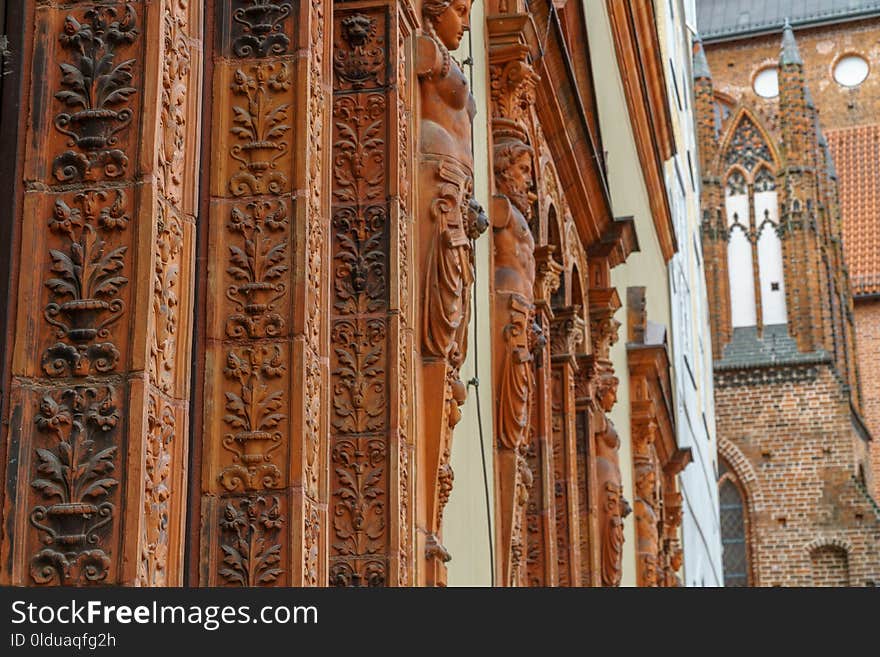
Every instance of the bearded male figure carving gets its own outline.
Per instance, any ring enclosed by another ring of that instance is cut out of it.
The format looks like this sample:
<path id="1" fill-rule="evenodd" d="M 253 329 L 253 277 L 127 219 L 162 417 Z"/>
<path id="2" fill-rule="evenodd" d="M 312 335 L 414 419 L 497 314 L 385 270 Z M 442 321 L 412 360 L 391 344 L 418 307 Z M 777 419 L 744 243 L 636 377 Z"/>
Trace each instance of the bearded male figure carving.
<path id="1" fill-rule="evenodd" d="M 452 429 L 460 418 L 459 406 L 465 402 L 466 390 L 458 371 L 465 358 L 471 294 L 474 275 L 470 241 L 486 229 L 489 220 L 473 196 L 472 123 L 476 108 L 467 77 L 450 52 L 458 48 L 465 30 L 469 29 L 471 0 L 425 0 L 422 5 L 423 31 L 417 38 L 416 68 L 419 79 L 420 100 L 419 131 L 418 213 L 417 218 L 420 262 L 422 266 L 421 343 L 425 427 L 422 436 L 426 456 L 427 480 L 426 558 L 446 562 L 450 557 L 439 541 L 443 510 L 451 489 L 452 475 L 449 463 Z M 428 583 L 444 584 L 445 571 L 437 566 Z"/>
<path id="2" fill-rule="evenodd" d="M 495 381 L 498 392 L 496 411 L 499 473 L 502 483 L 499 495 L 502 535 L 506 553 L 501 563 L 505 586 L 520 586 L 524 572 L 522 557 L 524 513 L 532 478 L 524 453 L 527 438 L 532 392 L 534 387 L 532 361 L 535 265 L 534 240 L 529 224 L 533 202 L 532 149 L 525 143 L 526 133 L 513 121 L 498 118 L 494 122 L 494 169 L 497 192 L 493 208 L 494 282 L 495 305 L 494 309 Z"/>
<path id="3" fill-rule="evenodd" d="M 619 586 L 622 575 L 622 557 L 624 538 L 623 521 L 632 509 L 624 496 L 619 461 L 620 440 L 614 424 L 605 414 L 611 411 L 616 401 L 617 378 L 608 374 L 602 374 L 599 379 L 597 394 L 599 406 L 603 413 L 598 414 L 599 427 L 596 444 L 597 455 L 596 468 L 600 500 L 599 509 L 601 574 L 602 586 Z"/>

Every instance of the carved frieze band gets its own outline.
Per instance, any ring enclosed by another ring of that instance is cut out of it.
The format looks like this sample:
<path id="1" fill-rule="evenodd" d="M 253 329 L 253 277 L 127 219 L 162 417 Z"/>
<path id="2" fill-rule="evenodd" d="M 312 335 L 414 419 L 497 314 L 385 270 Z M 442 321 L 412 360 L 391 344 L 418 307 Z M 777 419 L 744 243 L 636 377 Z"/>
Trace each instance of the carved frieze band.
<path id="1" fill-rule="evenodd" d="M 396 162 L 398 154 L 390 151 L 391 112 L 397 113 L 397 96 L 385 75 L 392 52 L 388 42 L 391 25 L 384 4 L 355 11 L 337 7 L 334 12 L 332 175 L 332 215 L 330 239 L 332 260 L 330 336 L 331 346 L 330 372 L 331 488 L 330 586 L 386 586 L 389 582 L 388 560 L 392 553 L 391 524 L 398 519 L 391 515 L 391 446 L 389 432 L 389 378 L 394 379 L 389 354 L 389 283 L 390 196 L 389 161 Z"/>
<path id="2" fill-rule="evenodd" d="M 293 276 L 310 236 L 312 201 L 294 193 L 298 168 L 304 168 L 313 153 L 295 153 L 294 144 L 307 121 L 298 121 L 297 101 L 308 88 L 308 80 L 300 79 L 294 54 L 298 21 L 310 20 L 304 33 L 318 40 L 309 4 L 268 0 L 226 0 L 226 10 L 215 14 L 228 21 L 220 49 L 228 58 L 215 60 L 213 85 L 216 99 L 213 156 L 220 164 L 211 170 L 212 220 L 209 229 L 209 284 L 215 289 L 208 299 L 208 373 L 203 441 L 206 459 L 203 492 L 221 495 L 213 516 L 202 520 L 214 526 L 202 534 L 215 537 L 207 584 L 233 586 L 282 586 L 296 583 L 313 584 L 318 571 L 317 546 L 303 547 L 319 531 L 320 519 L 311 517 L 309 504 L 316 496 L 317 482 L 292 467 L 298 463 L 315 465 L 317 458 L 306 450 L 301 461 L 290 457 L 299 447 L 291 445 L 294 408 L 304 408 L 303 446 L 316 443 L 321 391 L 315 387 L 317 349 L 295 350 L 293 301 L 297 286 L 309 286 Z M 301 508 L 295 509 L 287 487 L 302 482 L 306 491 Z M 293 567 L 290 560 L 296 550 L 289 543 L 289 535 L 302 542 L 303 563 Z M 290 374 L 301 366 L 305 384 L 292 387 Z M 320 199 L 320 180 L 307 188 Z M 304 231 L 295 226 L 295 217 L 303 217 Z M 311 111 L 313 103 L 304 99 L 299 104 Z M 305 204 L 305 212 L 297 213 L 299 203 Z M 305 305 L 318 305 L 314 296 Z M 318 116 L 314 130 L 323 127 Z M 309 521 L 316 527 L 306 532 Z"/>

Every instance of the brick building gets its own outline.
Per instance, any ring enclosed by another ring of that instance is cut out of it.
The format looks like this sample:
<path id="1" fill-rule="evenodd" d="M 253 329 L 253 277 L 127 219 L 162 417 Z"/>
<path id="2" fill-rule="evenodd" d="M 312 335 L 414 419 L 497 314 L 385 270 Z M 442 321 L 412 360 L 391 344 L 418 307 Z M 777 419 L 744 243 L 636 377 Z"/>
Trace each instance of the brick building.
<path id="1" fill-rule="evenodd" d="M 721 2 L 709 0 L 698 3 L 698 25 L 706 43 L 696 47 L 694 73 L 702 178 L 703 236 L 715 370 L 716 419 L 719 450 L 719 488 L 726 585 L 872 585 L 880 579 L 880 509 L 872 496 L 871 433 L 874 408 L 871 359 L 857 356 L 877 351 L 865 336 L 878 331 L 858 324 L 862 315 L 877 316 L 876 310 L 855 311 L 853 296 L 870 292 L 871 258 L 856 255 L 870 252 L 874 217 L 864 203 L 874 198 L 865 149 L 876 148 L 869 118 L 875 114 L 877 76 L 865 76 L 865 64 L 877 57 L 878 3 L 861 3 L 861 8 L 834 2 L 784 18 L 783 3 Z"/>

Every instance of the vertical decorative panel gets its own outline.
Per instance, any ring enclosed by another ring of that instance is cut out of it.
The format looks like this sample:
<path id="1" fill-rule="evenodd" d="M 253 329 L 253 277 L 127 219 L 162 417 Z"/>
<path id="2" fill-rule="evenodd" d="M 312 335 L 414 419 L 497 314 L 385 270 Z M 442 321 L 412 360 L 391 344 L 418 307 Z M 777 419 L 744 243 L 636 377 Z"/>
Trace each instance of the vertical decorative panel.
<path id="1" fill-rule="evenodd" d="M 329 583 L 335 586 L 377 586 L 409 584 L 411 575 L 409 497 L 409 402 L 411 371 L 410 266 L 411 220 L 409 214 L 410 106 L 406 52 L 407 18 L 388 3 L 344 3 L 334 7 L 332 173 L 330 356 L 330 500 L 331 510 Z"/>
<path id="2" fill-rule="evenodd" d="M 323 2 L 226 0 L 213 9 L 216 36 L 213 60 L 210 215 L 207 231 L 208 282 L 201 478 L 202 483 L 201 584 L 239 586 L 314 586 L 323 584 L 326 520 L 321 471 L 325 460 L 325 397 L 320 382 L 326 378 L 326 340 L 322 320 L 326 306 L 325 266 L 327 121 L 324 84 L 328 64 L 325 14 Z"/>
<path id="3" fill-rule="evenodd" d="M 180 584 L 187 453 L 188 354 L 190 333 L 194 195 L 198 181 L 182 155 L 196 150 L 200 135 L 195 120 L 201 75 L 190 64 L 199 51 L 200 6 L 183 0 L 157 2 L 80 2 L 57 7 L 40 1 L 30 8 L 36 52 L 28 58 L 32 65 L 23 185 L 25 198 L 18 269 L 35 274 L 20 277 L 12 376 L 10 440 L 19 472 L 6 475 L 18 483 L 9 508 L 15 516 L 10 540 L 4 542 L 4 581 L 13 584 L 87 585 L 96 583 L 153 585 Z"/>

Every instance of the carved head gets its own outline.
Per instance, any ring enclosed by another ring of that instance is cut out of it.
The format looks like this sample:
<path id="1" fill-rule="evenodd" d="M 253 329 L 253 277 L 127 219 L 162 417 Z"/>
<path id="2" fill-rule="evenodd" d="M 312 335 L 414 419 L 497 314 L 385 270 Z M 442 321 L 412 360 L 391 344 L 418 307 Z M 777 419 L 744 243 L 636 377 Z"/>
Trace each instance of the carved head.
<path id="1" fill-rule="evenodd" d="M 617 391 L 619 382 L 618 378 L 608 373 L 603 373 L 599 379 L 597 387 L 597 395 L 599 404 L 603 411 L 607 413 L 611 411 L 617 400 Z"/>
<path id="2" fill-rule="evenodd" d="M 635 467 L 636 481 L 635 483 L 636 493 L 639 498 L 652 502 L 655 491 L 655 470 L 653 464 L 649 458 L 635 456 Z"/>
<path id="3" fill-rule="evenodd" d="M 532 165 L 532 148 L 519 140 L 509 139 L 496 142 L 494 153 L 495 179 L 499 192 L 507 196 L 515 207 L 528 219 L 531 215 L 531 205 L 537 196 L 531 191 L 533 186 Z"/>
<path id="4" fill-rule="evenodd" d="M 424 0 L 422 7 L 423 16 L 432 28 L 435 36 L 448 50 L 456 50 L 459 46 L 464 33 L 469 27 L 471 0 Z"/>
<path id="5" fill-rule="evenodd" d="M 375 34 L 376 28 L 375 20 L 362 14 L 357 14 L 348 16 L 342 20 L 342 28 L 345 39 L 354 47 L 362 47 Z"/>

